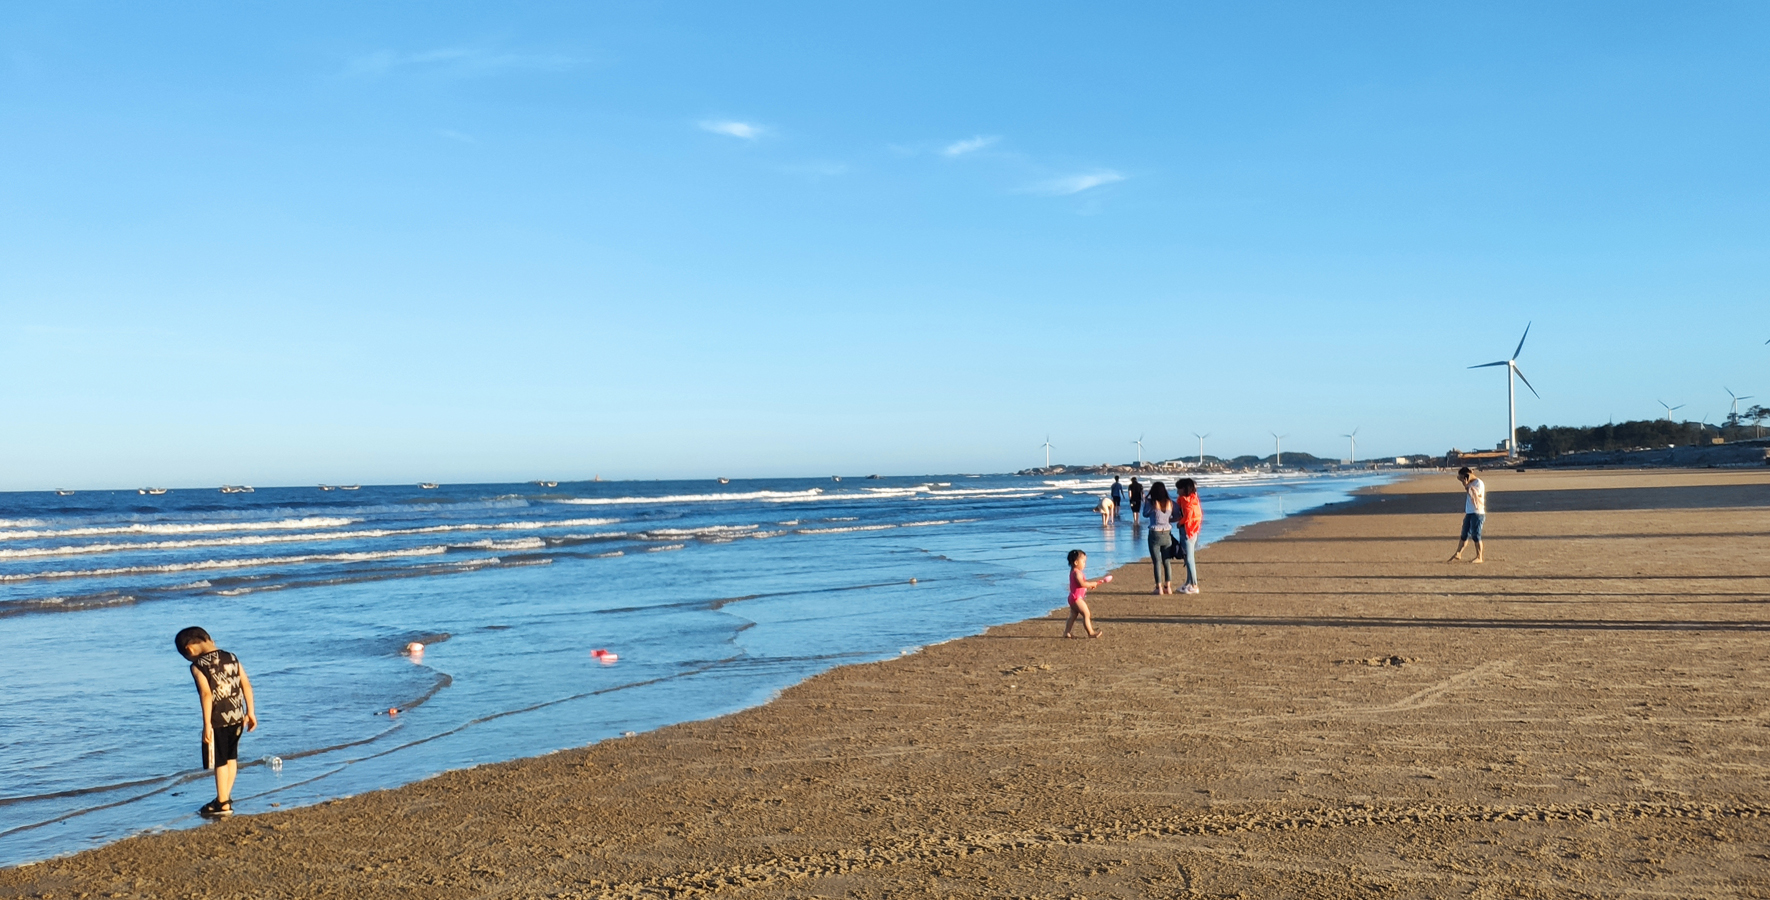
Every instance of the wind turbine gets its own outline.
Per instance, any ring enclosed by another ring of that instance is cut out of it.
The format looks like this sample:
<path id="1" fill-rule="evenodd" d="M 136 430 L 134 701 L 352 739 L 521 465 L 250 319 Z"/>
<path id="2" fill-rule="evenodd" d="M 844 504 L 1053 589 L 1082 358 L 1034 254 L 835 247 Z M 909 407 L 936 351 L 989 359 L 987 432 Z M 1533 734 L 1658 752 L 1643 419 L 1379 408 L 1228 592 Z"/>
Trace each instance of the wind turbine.
<path id="1" fill-rule="evenodd" d="M 1352 465 L 1356 465 L 1356 437 L 1359 427 L 1355 427 L 1352 433 L 1341 435 L 1349 438 L 1351 443 L 1350 448 L 1350 456 L 1348 462 Z"/>
<path id="2" fill-rule="evenodd" d="M 1516 457 L 1516 436 L 1515 391 L 1512 376 L 1516 375 L 1519 380 L 1523 381 L 1535 396 L 1541 397 L 1530 384 L 1517 365 L 1516 360 L 1528 335 L 1532 323 L 1527 323 L 1527 327 L 1512 356 L 1506 360 L 1471 366 L 1469 369 L 1499 366 L 1506 366 L 1508 370 L 1508 436 L 1505 442 L 1509 459 Z"/>
<path id="3" fill-rule="evenodd" d="M 1137 461 L 1140 467 L 1143 460 L 1142 454 L 1143 450 L 1143 441 L 1144 435 L 1140 434 L 1139 438 L 1132 442 L 1137 446 Z"/>
<path id="4" fill-rule="evenodd" d="M 1199 440 L 1199 465 L 1202 466 L 1204 462 L 1204 442 L 1205 438 L 1209 437 L 1209 433 L 1199 434 L 1201 433 L 1194 433 Z"/>
<path id="5" fill-rule="evenodd" d="M 1665 417 L 1668 422 L 1672 420 L 1671 412 L 1684 407 L 1687 404 L 1681 404 L 1674 406 L 1666 404 L 1662 399 L 1658 401 L 1666 410 Z"/>
<path id="6" fill-rule="evenodd" d="M 1746 400 L 1753 399 L 1753 395 L 1736 395 L 1728 388 L 1724 388 L 1732 399 L 1729 418 L 1736 423 L 1738 418 L 1738 405 L 1741 400 Z"/>
<path id="7" fill-rule="evenodd" d="M 1280 435 L 1275 432 L 1271 434 L 1275 437 L 1275 469 L 1282 467 L 1282 439 L 1289 435 Z"/>
<path id="8" fill-rule="evenodd" d="M 1043 445 L 1045 452 L 1045 467 L 1050 468 L 1050 451 L 1052 446 L 1047 435 L 1047 438 Z"/>

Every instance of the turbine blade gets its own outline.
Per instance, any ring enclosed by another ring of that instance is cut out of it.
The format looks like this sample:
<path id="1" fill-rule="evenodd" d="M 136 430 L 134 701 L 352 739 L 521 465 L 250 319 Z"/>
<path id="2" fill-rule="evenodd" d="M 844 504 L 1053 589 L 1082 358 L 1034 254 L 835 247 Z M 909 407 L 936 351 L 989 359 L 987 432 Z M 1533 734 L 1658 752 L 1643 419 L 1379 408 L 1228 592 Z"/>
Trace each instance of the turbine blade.
<path id="1" fill-rule="evenodd" d="M 1475 365 L 1466 367 L 1470 369 L 1508 365 L 1512 361 L 1508 360 L 1502 360 L 1485 364 Z"/>
<path id="2" fill-rule="evenodd" d="M 1520 369 L 1514 363 L 1511 368 L 1514 373 L 1516 373 L 1519 378 L 1531 391 L 1540 400 L 1540 395 L 1528 381 Z"/>
<path id="3" fill-rule="evenodd" d="M 1527 327 L 1517 347 L 1511 357 L 1511 359 L 1515 360 L 1521 351 L 1529 332 L 1532 323 L 1527 323 Z"/>

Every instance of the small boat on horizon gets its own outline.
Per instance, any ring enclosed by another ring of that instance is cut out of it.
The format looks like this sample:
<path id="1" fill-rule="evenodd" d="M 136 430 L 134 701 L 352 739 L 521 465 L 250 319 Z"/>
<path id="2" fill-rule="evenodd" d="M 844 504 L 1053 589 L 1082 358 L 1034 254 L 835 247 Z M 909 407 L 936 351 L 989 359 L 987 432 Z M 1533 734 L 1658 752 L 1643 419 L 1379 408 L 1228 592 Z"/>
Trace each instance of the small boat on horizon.
<path id="1" fill-rule="evenodd" d="M 76 493 L 74 492 L 76 491 L 63 489 L 56 489 L 55 494 L 59 496 L 70 496 Z"/>
<path id="2" fill-rule="evenodd" d="M 254 493 L 255 491 L 253 487 L 246 485 L 223 485 L 220 489 L 221 493 L 227 494 Z"/>
<path id="3" fill-rule="evenodd" d="M 546 488 L 554 488 L 558 486 L 558 481 L 553 481 L 538 480 L 531 483 Z"/>
<path id="4" fill-rule="evenodd" d="M 842 477 L 833 475 L 830 479 L 834 482 L 840 482 Z"/>
<path id="5" fill-rule="evenodd" d="M 717 478 L 717 482 L 722 485 L 729 484 L 731 479 L 722 477 Z"/>
<path id="6" fill-rule="evenodd" d="M 166 494 L 169 489 L 161 488 L 138 488 L 138 494 L 145 495 L 152 495 L 156 496 Z"/>
<path id="7" fill-rule="evenodd" d="M 359 489 L 361 485 L 349 485 L 347 486 L 340 486 L 339 490 L 340 489 L 346 491 L 354 491 Z"/>
<path id="8" fill-rule="evenodd" d="M 323 484 L 318 485 L 318 487 L 322 491 L 328 492 L 337 489 L 333 486 L 330 486 Z"/>
<path id="9" fill-rule="evenodd" d="M 425 482 L 418 485 L 422 489 L 430 490 L 439 488 L 439 484 L 435 483 Z"/>

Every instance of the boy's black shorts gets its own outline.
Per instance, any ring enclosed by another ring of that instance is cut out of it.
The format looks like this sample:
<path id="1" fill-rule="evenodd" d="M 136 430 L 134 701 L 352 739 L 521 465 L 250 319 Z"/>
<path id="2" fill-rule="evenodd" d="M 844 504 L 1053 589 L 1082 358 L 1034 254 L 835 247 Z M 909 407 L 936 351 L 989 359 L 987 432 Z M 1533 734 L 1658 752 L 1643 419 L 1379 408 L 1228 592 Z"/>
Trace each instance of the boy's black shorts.
<path id="1" fill-rule="evenodd" d="M 217 727 L 213 729 L 214 744 L 202 744 L 203 769 L 212 769 L 237 759 L 238 744 L 243 731 L 243 725 Z"/>

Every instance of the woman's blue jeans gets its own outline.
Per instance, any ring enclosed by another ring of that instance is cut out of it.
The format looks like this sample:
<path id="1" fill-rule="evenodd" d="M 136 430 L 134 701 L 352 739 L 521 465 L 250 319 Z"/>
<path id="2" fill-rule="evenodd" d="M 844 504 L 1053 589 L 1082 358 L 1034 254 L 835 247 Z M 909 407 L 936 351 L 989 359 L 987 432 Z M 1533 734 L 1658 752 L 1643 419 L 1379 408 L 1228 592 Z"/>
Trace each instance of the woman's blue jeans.
<path id="1" fill-rule="evenodd" d="M 1180 538 L 1182 555 L 1186 571 L 1186 585 L 1197 585 L 1197 574 L 1195 557 L 1196 553 L 1196 537 L 1184 537 Z"/>
<path id="2" fill-rule="evenodd" d="M 1170 569 L 1169 560 L 1165 551 L 1174 542 L 1170 531 L 1157 531 L 1152 529 L 1148 535 L 1148 547 L 1154 570 L 1157 587 L 1170 581 Z"/>

